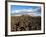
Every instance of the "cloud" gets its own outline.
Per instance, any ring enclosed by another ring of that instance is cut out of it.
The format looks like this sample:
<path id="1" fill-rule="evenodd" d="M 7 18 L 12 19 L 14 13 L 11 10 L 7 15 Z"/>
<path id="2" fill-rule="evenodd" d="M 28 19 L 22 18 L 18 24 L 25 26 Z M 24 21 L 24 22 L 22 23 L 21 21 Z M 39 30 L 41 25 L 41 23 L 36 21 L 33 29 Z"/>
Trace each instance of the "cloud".
<path id="1" fill-rule="evenodd" d="M 33 10 L 36 12 L 41 12 L 41 8 L 40 7 Z"/>
<path id="2" fill-rule="evenodd" d="M 21 10 L 16 10 L 12 11 L 12 13 L 16 13 L 25 12 L 33 12 L 33 10 L 31 9 L 23 9 Z"/>
<path id="3" fill-rule="evenodd" d="M 16 10 L 12 11 L 12 13 L 19 14 L 28 14 L 34 16 L 40 16 L 41 14 L 40 10 L 39 12 L 40 8 L 39 6 L 39 8 L 31 9 L 24 9 Z"/>
<path id="4" fill-rule="evenodd" d="M 23 9 L 17 10 L 13 10 L 12 13 L 16 13 L 25 12 L 40 12 L 40 7 L 33 9 Z"/>

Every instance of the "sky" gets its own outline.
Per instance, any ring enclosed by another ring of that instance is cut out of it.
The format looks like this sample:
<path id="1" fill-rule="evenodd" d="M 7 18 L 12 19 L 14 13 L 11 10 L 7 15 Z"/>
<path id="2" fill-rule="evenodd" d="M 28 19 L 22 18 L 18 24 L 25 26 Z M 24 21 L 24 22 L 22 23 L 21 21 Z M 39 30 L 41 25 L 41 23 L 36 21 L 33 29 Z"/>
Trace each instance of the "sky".
<path id="1" fill-rule="evenodd" d="M 14 14 L 14 13 L 17 14 L 25 14 L 23 13 L 28 14 L 33 14 L 37 16 L 41 16 L 41 7 L 39 6 L 28 6 L 16 5 L 11 5 L 11 13 Z"/>

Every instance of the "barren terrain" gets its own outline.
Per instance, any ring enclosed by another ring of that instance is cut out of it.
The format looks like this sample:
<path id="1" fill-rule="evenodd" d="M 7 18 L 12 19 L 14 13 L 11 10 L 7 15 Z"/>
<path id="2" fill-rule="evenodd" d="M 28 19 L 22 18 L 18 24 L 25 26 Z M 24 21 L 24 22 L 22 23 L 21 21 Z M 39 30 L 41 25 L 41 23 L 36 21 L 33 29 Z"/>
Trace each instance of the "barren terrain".
<path id="1" fill-rule="evenodd" d="M 11 16 L 11 31 L 26 31 L 37 30 L 41 30 L 41 17 L 39 16 L 35 17 L 34 15 L 34 17 L 27 15 L 24 15 L 20 16 Z"/>

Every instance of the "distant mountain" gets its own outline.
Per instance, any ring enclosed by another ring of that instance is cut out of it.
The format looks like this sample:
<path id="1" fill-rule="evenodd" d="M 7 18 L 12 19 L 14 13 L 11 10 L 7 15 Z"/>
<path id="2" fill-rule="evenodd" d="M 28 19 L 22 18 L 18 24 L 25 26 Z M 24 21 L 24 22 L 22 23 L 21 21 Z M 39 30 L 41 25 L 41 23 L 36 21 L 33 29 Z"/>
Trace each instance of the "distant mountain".
<path id="1" fill-rule="evenodd" d="M 13 14 L 10 16 L 17 16 L 28 15 L 34 17 L 32 16 L 38 17 L 36 15 L 32 14 Z"/>

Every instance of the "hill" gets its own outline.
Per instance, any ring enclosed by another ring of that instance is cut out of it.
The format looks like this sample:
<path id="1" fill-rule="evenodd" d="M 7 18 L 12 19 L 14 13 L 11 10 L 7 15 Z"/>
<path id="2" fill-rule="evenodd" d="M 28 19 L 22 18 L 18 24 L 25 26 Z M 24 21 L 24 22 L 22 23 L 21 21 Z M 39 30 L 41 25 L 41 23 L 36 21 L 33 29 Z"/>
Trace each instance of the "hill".
<path id="1" fill-rule="evenodd" d="M 26 31 L 37 30 L 41 30 L 41 17 L 39 17 L 41 16 L 33 17 L 29 15 L 22 15 L 20 16 L 11 16 L 11 31 Z"/>

